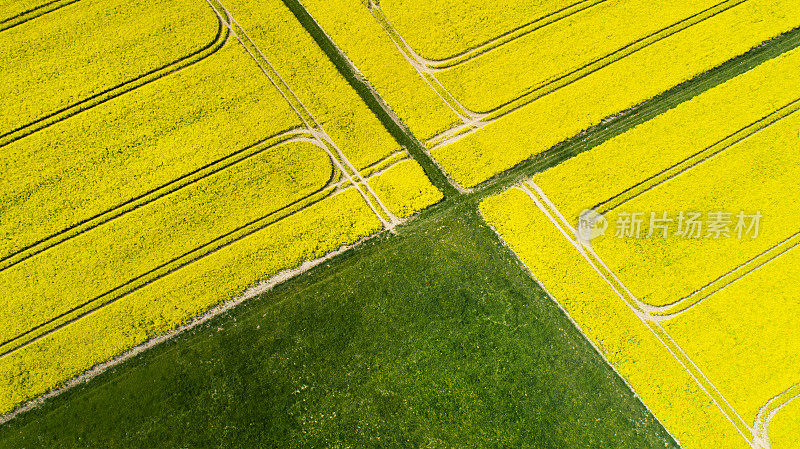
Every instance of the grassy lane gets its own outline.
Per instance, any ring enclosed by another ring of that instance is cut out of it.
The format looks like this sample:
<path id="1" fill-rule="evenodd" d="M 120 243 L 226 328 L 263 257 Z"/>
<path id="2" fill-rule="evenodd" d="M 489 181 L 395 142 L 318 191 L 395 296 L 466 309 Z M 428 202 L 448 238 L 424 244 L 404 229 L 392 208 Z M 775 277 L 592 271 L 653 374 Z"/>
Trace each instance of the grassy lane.
<path id="1" fill-rule="evenodd" d="M 459 201 L 428 211 L 393 237 L 376 240 L 287 283 L 203 327 L 170 341 L 21 417 L 0 428 L 0 447 L 464 447 L 623 448 L 676 447 L 660 426 L 481 221 L 472 201 Z"/>
<path id="2" fill-rule="evenodd" d="M 297 19 L 334 64 L 341 75 L 356 92 L 378 118 L 387 130 L 413 157 L 422 167 L 432 184 L 438 188 L 447 198 L 455 196 L 459 193 L 441 169 L 425 150 L 423 145 L 400 120 L 387 104 L 351 62 L 330 38 L 302 5 L 299 0 L 283 0 L 284 4 L 289 8 Z"/>

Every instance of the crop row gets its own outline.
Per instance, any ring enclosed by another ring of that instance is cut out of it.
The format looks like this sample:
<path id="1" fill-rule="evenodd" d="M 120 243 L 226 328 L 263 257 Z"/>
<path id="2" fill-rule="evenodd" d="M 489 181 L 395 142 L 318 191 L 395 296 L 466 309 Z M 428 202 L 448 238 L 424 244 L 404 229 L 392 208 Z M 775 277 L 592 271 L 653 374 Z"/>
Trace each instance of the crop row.
<path id="1" fill-rule="evenodd" d="M 617 212 L 672 211 L 674 217 L 678 211 L 762 211 L 770 224 L 764 226 L 760 238 L 754 241 L 722 240 L 703 242 L 703 251 L 692 250 L 701 243 L 683 239 L 655 239 L 628 246 L 614 239 L 603 239 L 594 244 L 612 267 L 625 265 L 632 277 L 628 282 L 639 298 L 653 305 L 665 305 L 682 298 L 797 232 L 800 227 L 785 211 L 791 202 L 792 171 L 785 168 L 795 166 L 795 152 L 791 150 L 800 118 L 795 111 L 800 90 L 775 86 L 798 86 L 800 51 L 794 51 L 709 91 L 653 120 L 534 178 L 536 183 L 544 189 L 575 226 L 581 211 L 598 206 L 603 210 L 615 205 Z M 653 269 L 652 254 L 659 254 L 659 286 L 647 282 Z M 765 185 L 772 185 L 784 195 L 764 195 Z M 762 187 L 750 190 L 747 180 Z M 613 223 L 617 214 L 613 212 L 606 217 Z"/>
<path id="2" fill-rule="evenodd" d="M 303 138 L 295 138 L 257 152 L 223 171 L 205 177 L 167 196 L 143 205 L 99 227 L 90 229 L 34 257 L 27 259 L 0 273 L 0 291 L 16 298 L 0 310 L 0 318 L 8 324 L 0 334 L 0 356 L 116 300 L 125 295 L 222 247 L 283 219 L 353 185 L 347 179 L 340 177 L 321 148 Z M 402 151 L 363 171 L 377 195 L 392 212 L 404 219 L 440 199 L 442 194 L 429 186 L 421 168 Z"/>
<path id="3" fill-rule="evenodd" d="M 356 2 L 305 0 L 304 6 L 371 82 L 392 108 L 417 137 L 428 142 L 432 154 L 454 179 L 464 186 L 473 186 L 599 123 L 604 119 L 640 103 L 729 60 L 768 40 L 800 25 L 800 4 L 786 0 L 740 0 L 721 2 L 682 22 L 668 22 L 645 5 L 640 8 L 622 8 L 623 16 L 640 15 L 636 22 L 645 24 L 644 28 L 622 24 L 615 28 L 623 38 L 629 30 L 639 30 L 641 40 L 613 54 L 613 49 L 630 41 L 630 37 L 616 41 L 617 47 L 604 48 L 598 33 L 573 36 L 579 41 L 595 46 L 600 55 L 612 53 L 550 84 L 546 84 L 513 101 L 490 116 L 452 126 L 461 109 L 431 81 L 429 73 L 415 71 L 412 59 L 398 48 L 402 44 L 392 41 L 392 36 L 368 10 Z M 538 58 L 508 57 L 508 74 L 495 76 L 492 72 L 500 55 L 518 48 L 521 54 L 555 48 L 559 51 L 572 51 L 571 40 L 555 44 L 557 37 L 546 34 L 548 29 L 559 29 L 562 23 L 573 21 L 576 29 L 595 26 L 577 19 L 619 7 L 618 1 L 598 4 L 518 39 L 464 64 L 487 64 L 485 72 L 474 71 L 462 78 L 482 87 L 493 83 L 513 89 L 517 84 L 506 79 L 529 71 L 519 69 L 520 64 L 534 64 L 538 67 L 554 67 Z M 673 5 L 671 17 L 684 17 L 712 3 L 685 2 Z M 570 69 L 543 70 L 539 82 L 551 81 Z M 486 95 L 487 105 L 501 104 L 496 95 Z M 460 135 L 453 139 L 438 138 L 446 130 Z M 586 52 L 586 58 L 597 57 L 598 53 Z M 447 69 L 435 76 L 449 76 Z M 659 30 L 658 25 L 674 23 Z"/>

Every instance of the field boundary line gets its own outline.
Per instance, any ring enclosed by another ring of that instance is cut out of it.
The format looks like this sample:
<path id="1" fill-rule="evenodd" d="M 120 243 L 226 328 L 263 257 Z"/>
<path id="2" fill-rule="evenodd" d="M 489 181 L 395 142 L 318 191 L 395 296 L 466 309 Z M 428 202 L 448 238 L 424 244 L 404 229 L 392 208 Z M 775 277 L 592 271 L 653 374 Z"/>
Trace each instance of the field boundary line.
<path id="1" fill-rule="evenodd" d="M 339 169 L 352 184 L 385 228 L 391 231 L 402 221 L 389 210 L 377 195 L 366 180 L 349 160 L 344 153 L 322 127 L 298 96 L 285 81 L 257 45 L 252 40 L 243 28 L 221 2 L 221 0 L 206 0 L 218 16 L 220 20 L 231 32 L 262 71 L 281 93 L 302 120 L 331 155 Z M 359 184 L 364 185 L 363 190 Z M 377 203 L 377 208 L 373 202 Z"/>
<path id="2" fill-rule="evenodd" d="M 436 149 L 452 144 L 488 124 L 514 112 L 546 96 L 578 81 L 600 70 L 648 47 L 658 42 L 681 32 L 693 26 L 703 22 L 750 0 L 726 0 L 691 16 L 683 19 L 669 26 L 634 41 L 588 64 L 534 88 L 518 97 L 498 106 L 491 110 L 482 113 L 472 112 L 479 115 L 480 119 L 461 124 L 427 139 L 426 144 L 431 149 Z"/>
<path id="3" fill-rule="evenodd" d="M 70 105 L 55 111 L 18 128 L 0 134 L 0 148 L 8 145 L 34 133 L 40 131 L 57 123 L 151 83 L 182 69 L 193 65 L 209 57 L 219 51 L 227 41 L 229 31 L 218 17 L 218 27 L 216 35 L 211 42 L 191 53 L 134 78 L 78 101 Z"/>
<path id="4" fill-rule="evenodd" d="M 162 343 L 166 342 L 211 320 L 230 311 L 244 302 L 257 297 L 271 290 L 279 285 L 372 239 L 380 233 L 375 233 L 349 245 L 344 245 L 318 258 L 304 261 L 293 268 L 282 270 L 269 278 L 245 290 L 242 294 L 220 304 L 180 326 L 164 334 L 159 335 L 123 352 L 110 360 L 99 363 L 51 390 L 26 401 L 11 411 L 0 417 L 0 425 L 3 425 L 22 414 L 40 406 L 48 400 L 56 397 L 77 386 L 87 383 L 99 375 L 129 360 Z"/>
<path id="5" fill-rule="evenodd" d="M 757 134 L 800 110 L 800 97 L 773 112 L 727 136 L 708 147 L 649 177 L 639 182 L 606 200 L 595 205 L 592 209 L 603 215 L 652 189 L 673 179 L 679 175 L 709 160 L 715 156 Z"/>
<path id="6" fill-rule="evenodd" d="M 7 30 L 54 11 L 77 2 L 81 0 L 53 0 L 6 18 L 0 21 L 0 32 Z"/>
<path id="7" fill-rule="evenodd" d="M 681 365 L 686 373 L 690 375 L 742 437 L 750 446 L 750 440 L 748 436 L 752 434 L 752 430 L 731 406 L 727 400 L 684 351 L 659 324 L 647 319 L 648 313 L 638 307 L 639 302 L 619 279 L 603 262 L 592 249 L 573 239 L 569 234 L 571 227 L 558 210 L 552 210 L 566 225 L 564 229 L 548 211 L 544 204 L 550 201 L 533 181 L 529 180 L 517 186 L 528 195 L 568 242 L 580 253 L 598 275 L 609 284 L 617 295 L 634 313 L 668 351 Z M 531 189 L 536 190 L 542 195 L 542 200 L 538 199 Z M 612 277 L 610 279 L 599 270 L 599 265 Z M 597 266 L 592 259 L 596 260 Z M 621 294 L 624 290 L 625 295 Z"/>
<path id="8" fill-rule="evenodd" d="M 427 149 L 408 128 L 377 91 L 364 75 L 333 40 L 311 13 L 305 7 L 300 0 L 282 0 L 307 32 L 333 64 L 340 74 L 363 101 L 393 138 L 407 151 L 422 168 L 432 184 L 443 193 L 445 199 L 470 191 L 461 187 L 442 167 L 430 154 Z"/>
<path id="9" fill-rule="evenodd" d="M 769 400 L 759 411 L 755 420 L 753 428 L 753 447 L 757 449 L 771 449 L 771 443 L 769 437 L 769 426 L 772 420 L 781 410 L 800 397 L 800 382 Z"/>

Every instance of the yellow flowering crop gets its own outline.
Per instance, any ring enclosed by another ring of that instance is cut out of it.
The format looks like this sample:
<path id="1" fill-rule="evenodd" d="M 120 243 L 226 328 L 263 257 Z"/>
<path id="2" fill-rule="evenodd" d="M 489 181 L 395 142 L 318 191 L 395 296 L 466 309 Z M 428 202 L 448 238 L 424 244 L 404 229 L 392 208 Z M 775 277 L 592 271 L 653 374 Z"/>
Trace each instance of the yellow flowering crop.
<path id="1" fill-rule="evenodd" d="M 0 414 L 133 347 L 172 330 L 267 279 L 393 226 L 442 198 L 416 162 L 403 151 L 280 0 L 257 4 L 247 0 L 216 2 L 135 2 L 78 0 L 0 31 L 0 51 L 32 65 L 0 67 L 0 89 L 8 96 L 21 89 L 32 94 L 13 107 L 3 104 L 0 168 L 0 295 Z M 105 20 L 118 21 L 125 17 L 125 39 L 115 40 Z M 87 13 L 99 21 L 77 31 L 73 20 Z M 13 49 L 11 41 L 28 39 L 32 45 Z M 76 56 L 59 59 L 59 45 Z M 34 38 L 51 34 L 60 36 L 45 43 Z M 44 123 L 19 132 L 14 129 L 29 123 Z M 150 74 L 126 84 L 143 71 Z M 68 115 L 57 112 L 74 104 Z"/>
<path id="2" fill-rule="evenodd" d="M 667 238 L 645 239 L 635 245 L 623 239 L 599 238 L 594 247 L 612 269 L 630 276 L 628 287 L 644 302 L 657 306 L 669 304 L 698 290 L 711 280 L 724 275 L 800 231 L 800 221 L 790 212 L 800 199 L 800 152 L 796 151 L 800 132 L 800 113 L 794 113 L 667 182 L 645 192 L 608 213 L 605 218 L 612 224 L 617 223 L 620 211 L 648 211 L 655 211 L 675 217 L 681 211 L 741 211 L 760 212 L 766 218 L 757 238 L 686 239 L 675 234 L 677 223 L 671 222 L 673 232 Z M 763 192 L 784 192 L 776 195 L 767 195 Z"/>
<path id="3" fill-rule="evenodd" d="M 480 209 L 483 216 L 565 311 L 598 350 L 630 386 L 649 409 L 684 448 L 747 448 L 746 442 L 741 441 L 738 432 L 724 417 L 691 376 L 640 320 L 632 309 L 628 307 L 566 240 L 528 196 L 521 189 L 513 188 L 502 194 L 485 200 Z"/>
<path id="4" fill-rule="evenodd" d="M 800 348 L 800 312 L 796 279 L 800 276 L 800 221 L 796 214 L 800 191 L 797 143 L 800 139 L 800 50 L 794 50 L 699 96 L 642 125 L 564 163 L 546 171 L 496 197 L 485 200 L 480 209 L 486 219 L 678 441 L 686 448 L 731 447 L 795 447 L 798 441 L 797 411 L 792 400 L 800 394 L 800 366 L 796 361 Z M 724 235 L 714 234 L 708 220 L 696 237 L 681 236 L 675 216 L 692 211 L 731 213 Z M 607 232 L 587 243 L 576 236 L 580 213 L 589 207 L 603 214 Z M 735 212 L 757 213 L 763 218 L 757 234 L 737 236 Z M 642 213 L 644 223 L 640 236 L 616 234 L 614 228 L 632 213 Z M 648 234 L 650 212 L 674 218 L 661 233 Z"/>
<path id="5" fill-rule="evenodd" d="M 628 0 L 623 2 L 618 1 L 604 2 L 536 30 L 485 55 L 467 61 L 441 73 L 439 77 L 445 87 L 469 109 L 478 112 L 489 112 L 506 103 L 512 102 L 528 92 L 544 87 L 560 78 L 580 70 L 598 60 L 613 54 L 622 48 L 705 10 L 718 2 L 714 0 L 696 0 L 655 3 L 651 0 Z"/>
<path id="6" fill-rule="evenodd" d="M 800 432 L 797 431 L 797 423 L 800 422 L 800 401 L 794 400 L 785 407 L 777 412 L 769 426 L 769 433 L 771 445 L 773 449 L 788 449 L 800 446 Z"/>
<path id="7" fill-rule="evenodd" d="M 410 216 L 427 205 L 439 202 L 443 197 L 442 193 L 426 182 L 425 173 L 419 165 L 410 160 L 405 160 L 388 168 L 372 183 L 373 187 L 392 212 L 399 217 L 406 218 Z"/>
<path id="8" fill-rule="evenodd" d="M 72 5 L 23 23 L 0 34 L 0 58 L 3 62 L 3 75 L 0 81 L 0 135 L 16 129 L 126 82 L 142 77 L 153 71 L 212 45 L 221 31 L 216 15 L 204 2 L 178 2 L 166 0 L 120 2 L 116 0 L 105 0 L 94 2 L 82 0 Z M 42 58 L 41 54 L 58 55 L 58 57 Z"/>
<path id="9" fill-rule="evenodd" d="M 724 288 L 678 316 L 665 322 L 664 327 L 675 340 L 714 383 L 736 411 L 748 422 L 754 422 L 761 408 L 778 394 L 789 389 L 800 381 L 800 364 L 796 363 L 800 344 L 798 339 L 789 337 L 800 332 L 800 287 L 793 280 L 800 276 L 800 251 L 794 249 Z"/>
<path id="10" fill-rule="evenodd" d="M 515 0 L 503 0 L 492 2 L 491 10 L 483 0 L 468 0 L 459 2 L 456 7 L 451 0 L 420 1 L 416 0 L 381 0 L 381 7 L 407 42 L 423 56 L 435 60 L 441 60 L 458 54 L 496 38 L 499 30 L 512 30 L 524 27 L 539 18 L 548 16 L 576 4 L 594 3 L 590 1 L 577 2 L 573 0 L 556 0 L 532 2 L 526 2 Z"/>
<path id="11" fill-rule="evenodd" d="M 36 10 L 48 4 L 53 2 L 49 0 L 8 0 L 0 4 L 0 23 L 4 25 L 21 16 L 31 15 Z M 55 3 L 63 3 L 58 1 Z"/>
<path id="12" fill-rule="evenodd" d="M 800 25 L 800 4 L 791 0 L 755 0 L 655 2 L 633 0 L 606 2 L 598 1 L 578 2 L 567 8 L 562 2 L 468 2 L 463 8 L 441 1 L 429 2 L 413 1 L 303 0 L 303 5 L 369 80 L 402 120 L 425 145 L 450 176 L 464 187 L 472 187 L 617 114 L 659 94 Z M 457 19 L 457 25 L 443 25 Z"/>

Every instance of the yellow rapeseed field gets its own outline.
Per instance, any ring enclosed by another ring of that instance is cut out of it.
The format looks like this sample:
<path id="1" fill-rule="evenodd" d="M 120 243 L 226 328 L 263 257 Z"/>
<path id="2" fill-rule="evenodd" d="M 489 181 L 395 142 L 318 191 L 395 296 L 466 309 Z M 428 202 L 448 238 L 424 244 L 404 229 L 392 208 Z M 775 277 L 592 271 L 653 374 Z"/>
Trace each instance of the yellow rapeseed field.
<path id="1" fill-rule="evenodd" d="M 636 314 L 592 268 L 524 192 L 515 187 L 502 194 L 485 200 L 480 207 L 482 215 L 533 274 L 537 280 L 559 304 L 604 357 L 633 389 L 637 395 L 684 448 L 744 448 L 748 446 L 691 376 L 641 321 Z"/>
<path id="2" fill-rule="evenodd" d="M 797 430 L 797 423 L 800 422 L 800 401 L 795 399 L 784 408 L 778 411 L 769 426 L 769 432 L 771 445 L 773 449 L 788 449 L 800 446 L 800 434 Z"/>
<path id="3" fill-rule="evenodd" d="M 797 143 L 800 139 L 800 50 L 794 50 L 707 92 L 642 125 L 486 201 L 480 207 L 485 218 L 681 444 L 687 448 L 734 447 L 794 447 L 797 442 L 797 421 L 790 400 L 800 392 L 799 340 L 789 337 L 800 332 L 797 285 L 800 223 L 795 211 L 800 198 Z M 591 208 L 603 214 L 608 229 L 588 245 L 575 237 L 581 211 Z M 707 220 L 695 238 L 679 234 L 680 213 L 701 212 Z M 736 215 L 742 211 L 762 217 L 757 233 L 736 236 Z M 633 213 L 642 213 L 641 235 L 620 235 L 615 228 Z M 731 214 L 722 236 L 714 233 L 710 217 L 716 211 Z M 650 235 L 651 213 L 660 218 L 664 212 L 674 219 Z"/>
<path id="4" fill-rule="evenodd" d="M 478 112 L 490 112 L 502 105 L 511 102 L 536 89 L 541 88 L 607 57 L 611 60 L 621 57 L 624 53 L 613 55 L 626 46 L 635 45 L 637 41 L 700 13 L 719 2 L 712 0 L 692 0 L 661 2 L 649 0 L 628 0 L 603 2 L 536 30 L 485 55 L 467 61 L 441 73 L 439 78 L 447 89 L 469 109 Z"/>
<path id="5" fill-rule="evenodd" d="M 503 0 L 492 2 L 491 8 L 487 8 L 486 2 L 481 0 L 467 0 L 455 4 L 450 0 L 421 1 L 417 0 L 381 0 L 380 6 L 407 42 L 424 57 L 435 60 L 446 59 L 495 39 L 503 32 L 517 29 L 546 20 L 556 13 L 575 4 L 581 5 L 595 3 L 594 1 L 559 0 L 528 2 L 516 0 Z"/>
<path id="6" fill-rule="evenodd" d="M 205 2 L 178 2 L 166 0 L 149 1 L 139 0 L 127 2 L 116 0 L 104 0 L 95 2 L 79 1 L 74 5 L 23 23 L 0 34 L 0 58 L 3 62 L 3 76 L 0 80 L 0 135 L 24 126 L 121 84 L 130 82 L 166 65 L 177 63 L 193 53 L 212 45 L 221 31 L 217 17 Z M 60 55 L 53 58 L 41 58 L 43 54 Z"/>
<path id="7" fill-rule="evenodd" d="M 4 413 L 92 367 L 186 323 L 215 306 L 242 295 L 249 287 L 393 226 L 443 197 L 429 182 L 420 166 L 403 151 L 280 0 L 256 5 L 247 0 L 208 3 L 204 1 L 135 3 L 106 0 L 99 3 L 75 1 L 0 31 L 0 54 L 35 62 L 26 69 L 16 65 L 0 67 L 0 91 L 13 96 L 28 83 L 34 86 L 20 105 L 0 108 L 4 112 L 25 111 L 3 117 L 0 163 L 0 292 L 7 300 L 0 303 L 0 413 Z M 126 41 L 106 36 L 115 21 L 125 21 Z M 99 22 L 77 30 L 72 22 L 88 13 Z M 69 47 L 71 57 L 57 58 L 60 46 Z M 19 49 L 12 44 L 21 40 L 32 43 Z M 77 39 L 85 45 L 67 45 Z"/>
<path id="8" fill-rule="evenodd" d="M 800 4 L 791 0 L 759 0 L 642 2 L 635 0 L 576 2 L 567 8 L 559 1 L 538 2 L 510 1 L 478 4 L 471 1 L 462 9 L 437 2 L 403 1 L 375 2 L 348 0 L 303 0 L 303 5 L 379 92 L 402 121 L 425 145 L 450 176 L 463 187 L 472 187 L 611 117 L 659 94 L 800 25 Z M 443 25 L 457 19 L 457 24 Z"/>
<path id="9" fill-rule="evenodd" d="M 664 327 L 714 383 L 736 411 L 749 423 L 754 422 L 761 408 L 777 395 L 800 382 L 800 366 L 797 362 L 800 341 L 787 336 L 800 332 L 800 304 L 797 300 L 800 294 L 800 288 L 794 280 L 800 275 L 800 251 L 794 249 L 703 300 L 696 306 L 665 322 Z"/>

